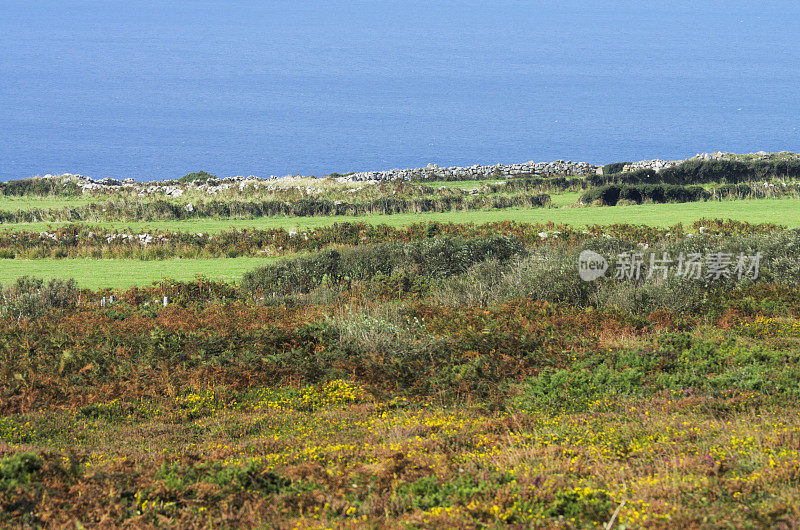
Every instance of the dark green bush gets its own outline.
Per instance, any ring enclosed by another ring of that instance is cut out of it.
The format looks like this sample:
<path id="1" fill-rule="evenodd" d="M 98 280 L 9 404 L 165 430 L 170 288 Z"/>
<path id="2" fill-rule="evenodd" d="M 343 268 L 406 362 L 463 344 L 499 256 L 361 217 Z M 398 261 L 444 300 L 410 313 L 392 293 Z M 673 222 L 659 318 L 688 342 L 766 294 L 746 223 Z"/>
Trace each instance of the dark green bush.
<path id="1" fill-rule="evenodd" d="M 187 182 L 202 181 L 210 179 L 217 178 L 215 176 L 205 171 L 201 170 L 201 171 L 189 173 L 178 179 L 179 182 Z"/>
<path id="2" fill-rule="evenodd" d="M 640 204 L 647 201 L 655 203 L 666 203 L 671 202 L 676 203 L 700 201 L 710 198 L 711 194 L 699 186 L 668 185 L 664 184 L 622 185 L 612 184 L 586 191 L 581 197 L 581 203 L 589 204 L 601 199 L 604 205 L 615 206 L 619 201 L 624 200 Z"/>
<path id="3" fill-rule="evenodd" d="M 630 162 L 615 162 L 617 163 L 612 163 L 604 165 L 602 169 L 603 169 L 603 175 L 608 175 L 612 174 L 621 173 L 625 165 L 630 164 Z"/>
<path id="4" fill-rule="evenodd" d="M 487 238 L 465 239 L 461 238 L 439 237 L 408 243 L 394 242 L 375 245 L 324 251 L 268 265 L 247 273 L 242 279 L 242 287 L 245 292 L 274 296 L 307 293 L 319 287 L 349 286 L 354 282 L 369 281 L 379 275 L 390 277 L 397 274 L 405 274 L 411 277 L 441 278 L 465 272 L 471 265 L 489 259 L 504 261 L 525 252 L 524 246 L 518 239 L 506 236 L 495 236 Z"/>
<path id="5" fill-rule="evenodd" d="M 586 181 L 593 186 L 602 186 L 612 184 L 658 184 L 691 185 L 711 183 L 735 184 L 773 179 L 800 179 L 800 160 L 765 160 L 757 161 L 709 160 L 691 159 L 675 166 L 665 168 L 658 172 L 651 169 L 646 169 L 625 173 L 606 171 L 604 165 L 604 174 L 587 176 Z"/>

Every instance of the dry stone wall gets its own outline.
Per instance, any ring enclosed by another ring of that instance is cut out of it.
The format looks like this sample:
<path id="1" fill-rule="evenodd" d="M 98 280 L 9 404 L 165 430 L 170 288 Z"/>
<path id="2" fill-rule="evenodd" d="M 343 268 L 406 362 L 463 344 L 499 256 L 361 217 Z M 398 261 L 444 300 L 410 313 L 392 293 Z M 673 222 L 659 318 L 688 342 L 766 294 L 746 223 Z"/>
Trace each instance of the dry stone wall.
<path id="1" fill-rule="evenodd" d="M 602 173 L 602 166 L 581 162 L 558 160 L 550 162 L 529 162 L 514 164 L 474 165 L 467 167 L 440 167 L 432 163 L 423 168 L 360 172 L 335 177 L 342 182 L 361 182 L 369 184 L 382 181 L 431 179 L 436 180 L 463 180 L 492 178 L 505 178 L 526 174 L 541 176 L 553 175 L 566 176 L 585 176 Z M 45 178 L 57 178 L 75 182 L 84 193 L 106 190 L 127 189 L 143 195 L 158 193 L 176 197 L 182 195 L 186 189 L 195 189 L 212 195 L 224 190 L 235 188 L 275 186 L 277 177 L 262 178 L 253 176 L 245 177 L 241 176 L 211 179 L 186 183 L 167 181 L 138 182 L 132 179 L 121 180 L 106 178 L 96 180 L 80 175 L 65 174 L 58 176 L 46 175 Z M 718 152 L 712 153 L 701 153 L 690 159 L 670 161 L 657 159 L 640 161 L 624 165 L 623 171 L 633 171 L 643 169 L 652 169 L 656 172 L 692 159 L 710 160 L 739 159 L 746 156 L 750 159 L 769 159 L 775 156 L 800 156 L 789 153 L 770 154 L 763 151 L 749 155 Z M 299 176 L 293 176 L 289 178 L 306 178 Z"/>

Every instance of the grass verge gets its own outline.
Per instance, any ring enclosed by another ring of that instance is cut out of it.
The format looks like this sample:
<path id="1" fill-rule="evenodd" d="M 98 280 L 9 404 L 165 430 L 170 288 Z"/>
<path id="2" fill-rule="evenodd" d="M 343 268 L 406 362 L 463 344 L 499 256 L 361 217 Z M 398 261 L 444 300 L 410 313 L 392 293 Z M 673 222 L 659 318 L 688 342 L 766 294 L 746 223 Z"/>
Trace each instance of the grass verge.
<path id="1" fill-rule="evenodd" d="M 59 259 L 7 260 L 0 261 L 0 284 L 7 285 L 22 276 L 33 276 L 46 279 L 55 278 L 67 279 L 74 278 L 80 287 L 95 289 L 107 287 L 120 288 L 148 285 L 163 278 L 188 281 L 198 275 L 221 281 L 237 282 L 244 273 L 266 263 L 274 258 L 241 257 L 237 258 L 176 259 L 146 261 L 132 260 Z"/>

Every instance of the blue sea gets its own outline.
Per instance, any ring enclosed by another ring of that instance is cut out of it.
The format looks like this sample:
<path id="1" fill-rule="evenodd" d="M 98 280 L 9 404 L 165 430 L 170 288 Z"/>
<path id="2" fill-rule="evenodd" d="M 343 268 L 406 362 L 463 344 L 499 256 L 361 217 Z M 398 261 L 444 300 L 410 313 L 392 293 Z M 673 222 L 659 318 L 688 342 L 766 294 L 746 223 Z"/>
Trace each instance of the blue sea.
<path id="1" fill-rule="evenodd" d="M 447 166 L 565 159 L 601 163 L 649 158 L 683 159 L 705 151 L 800 150 L 800 5 L 795 1 L 586 1 L 438 0 L 300 1 L 1 0 L 0 5 L 0 180 L 71 171 L 93 177 L 172 178 L 201 168 L 219 176 L 311 174 L 424 166 L 429 163 Z"/>

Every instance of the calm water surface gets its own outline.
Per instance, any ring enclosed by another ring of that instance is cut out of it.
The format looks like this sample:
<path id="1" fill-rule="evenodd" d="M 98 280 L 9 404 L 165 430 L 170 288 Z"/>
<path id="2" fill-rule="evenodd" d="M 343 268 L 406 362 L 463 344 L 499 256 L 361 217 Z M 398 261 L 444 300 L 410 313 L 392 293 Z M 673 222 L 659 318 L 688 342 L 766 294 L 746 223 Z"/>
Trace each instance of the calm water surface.
<path id="1" fill-rule="evenodd" d="M 193 1 L 0 1 L 0 179 L 19 178 L 38 174 L 72 172 L 95 177 L 169 178 L 203 168 L 220 176 L 310 174 L 405 167 L 567 159 L 599 163 L 647 158 L 683 158 L 705 151 L 800 150 L 800 4 L 786 1 L 598 2 L 486 1 Z"/>

